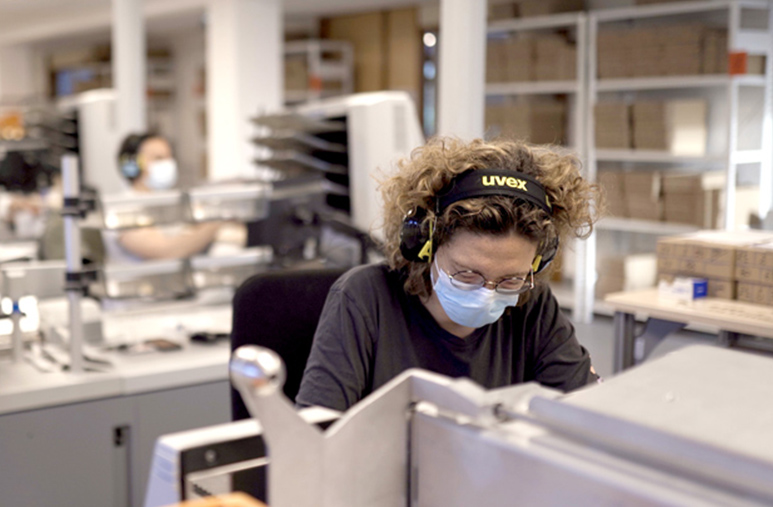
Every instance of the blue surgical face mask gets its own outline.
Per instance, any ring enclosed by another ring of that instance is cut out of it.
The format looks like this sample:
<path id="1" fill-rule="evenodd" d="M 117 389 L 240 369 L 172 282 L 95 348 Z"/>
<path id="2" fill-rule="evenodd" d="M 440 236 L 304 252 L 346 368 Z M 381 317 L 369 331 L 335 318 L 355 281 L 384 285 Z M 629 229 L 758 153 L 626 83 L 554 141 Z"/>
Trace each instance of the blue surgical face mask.
<path id="1" fill-rule="evenodd" d="M 517 305 L 520 295 L 505 295 L 483 287 L 472 290 L 463 290 L 452 285 L 450 278 L 439 266 L 435 257 L 434 264 L 434 270 L 430 270 L 434 291 L 437 295 L 443 309 L 452 321 L 462 326 L 477 328 L 493 323 L 501 317 L 506 307 Z"/>

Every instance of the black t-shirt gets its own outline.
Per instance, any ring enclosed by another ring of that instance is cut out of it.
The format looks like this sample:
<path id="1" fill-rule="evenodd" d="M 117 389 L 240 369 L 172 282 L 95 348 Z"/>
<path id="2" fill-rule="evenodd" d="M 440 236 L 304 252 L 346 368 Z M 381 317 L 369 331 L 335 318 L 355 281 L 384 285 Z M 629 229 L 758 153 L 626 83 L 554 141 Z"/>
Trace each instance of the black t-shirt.
<path id="1" fill-rule="evenodd" d="M 467 377 L 488 389 L 535 380 L 546 386 L 568 391 L 596 381 L 597 377 L 592 371 L 589 354 L 577 341 L 573 326 L 560 310 L 548 286 L 537 286 L 525 304 L 511 308 L 495 323 L 479 328 L 466 338 L 460 338 L 441 328 L 417 297 L 404 293 L 402 275 L 382 264 L 357 267 L 344 274 L 332 287 L 324 306 L 296 403 L 302 406 L 319 405 L 343 411 L 405 370 L 416 367 L 453 377 Z"/>

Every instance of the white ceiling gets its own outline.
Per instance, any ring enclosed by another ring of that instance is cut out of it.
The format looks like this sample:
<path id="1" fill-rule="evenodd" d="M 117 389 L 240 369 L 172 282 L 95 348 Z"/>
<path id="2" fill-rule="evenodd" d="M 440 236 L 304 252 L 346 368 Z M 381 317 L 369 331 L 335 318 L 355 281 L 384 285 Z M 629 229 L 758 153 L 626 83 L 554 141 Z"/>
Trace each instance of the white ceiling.
<path id="1" fill-rule="evenodd" d="M 23 42 L 40 42 L 49 44 L 58 40 L 86 37 L 93 37 L 99 33 L 109 33 L 111 0 L 0 0 L 0 45 Z M 284 0 L 285 15 L 288 21 L 325 16 L 435 3 L 440 0 Z M 197 26 L 201 21 L 202 14 L 208 2 L 218 0 L 144 0 L 144 8 L 148 18 L 147 28 L 150 35 Z"/>
<path id="2" fill-rule="evenodd" d="M 106 9 L 110 7 L 111 0 L 0 0 L 0 26 L 16 22 L 32 23 L 41 18 L 49 18 L 72 13 Z M 426 3 L 430 0 L 285 0 L 284 7 L 287 15 L 307 15 L 320 16 L 412 5 Z M 153 4 L 172 3 L 167 0 L 143 0 L 146 6 Z M 176 2 L 180 4 L 205 4 L 207 0 L 202 0 L 198 2 Z"/>

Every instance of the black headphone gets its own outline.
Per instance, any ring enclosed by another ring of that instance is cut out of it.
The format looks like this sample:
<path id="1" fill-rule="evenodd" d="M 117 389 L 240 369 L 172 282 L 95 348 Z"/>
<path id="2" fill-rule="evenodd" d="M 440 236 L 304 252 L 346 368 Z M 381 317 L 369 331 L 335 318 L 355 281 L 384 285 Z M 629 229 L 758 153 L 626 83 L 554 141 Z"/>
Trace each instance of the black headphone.
<path id="1" fill-rule="evenodd" d="M 131 134 L 124 139 L 119 151 L 119 163 L 121 174 L 131 182 L 135 180 L 141 175 L 142 169 L 137 158 L 139 152 L 143 143 L 147 140 L 158 136 L 158 134 L 152 133 L 145 133 L 143 134 Z"/>
<path id="2" fill-rule="evenodd" d="M 545 188 L 534 177 L 520 172 L 495 169 L 467 170 L 457 176 L 440 192 L 435 204 L 435 218 L 426 222 L 427 210 L 420 207 L 409 211 L 404 218 L 400 236 L 400 249 L 404 259 L 415 262 L 431 262 L 434 248 L 433 240 L 436 217 L 451 204 L 460 200 L 497 195 L 511 197 L 529 202 L 552 216 L 552 207 Z M 531 267 L 535 274 L 544 270 L 556 256 L 560 240 L 554 235 L 542 243 Z"/>

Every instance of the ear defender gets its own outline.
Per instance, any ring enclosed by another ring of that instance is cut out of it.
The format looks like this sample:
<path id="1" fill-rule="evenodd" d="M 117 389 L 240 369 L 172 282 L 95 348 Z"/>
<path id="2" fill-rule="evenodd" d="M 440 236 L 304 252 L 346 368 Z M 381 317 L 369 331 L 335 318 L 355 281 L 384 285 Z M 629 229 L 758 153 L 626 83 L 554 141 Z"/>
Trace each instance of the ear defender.
<path id="1" fill-rule="evenodd" d="M 558 237 L 552 237 L 540 246 L 540 253 L 537 254 L 532 264 L 532 269 L 534 274 L 538 274 L 549 266 L 556 256 L 559 245 Z"/>
<path id="2" fill-rule="evenodd" d="M 417 208 L 409 211 L 405 216 L 402 225 L 400 236 L 401 241 L 400 248 L 401 253 L 406 260 L 417 262 L 432 262 L 433 247 L 432 245 L 434 229 L 434 220 L 429 221 L 429 223 L 425 224 L 427 213 L 426 209 L 422 208 Z"/>
<path id="3" fill-rule="evenodd" d="M 129 156 L 128 155 L 121 158 L 121 171 L 122 175 L 131 181 L 135 180 L 140 175 L 141 171 L 140 167 L 135 157 Z"/>

